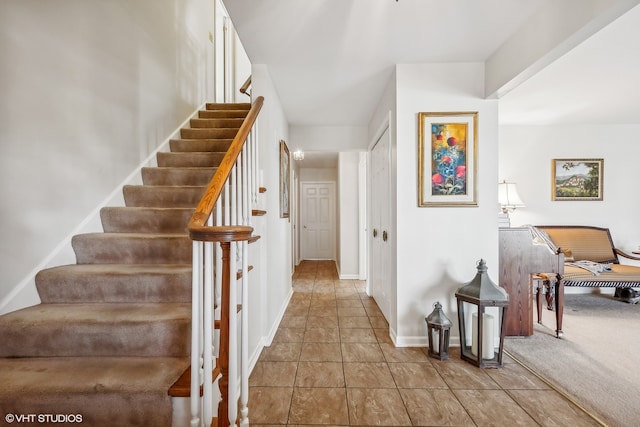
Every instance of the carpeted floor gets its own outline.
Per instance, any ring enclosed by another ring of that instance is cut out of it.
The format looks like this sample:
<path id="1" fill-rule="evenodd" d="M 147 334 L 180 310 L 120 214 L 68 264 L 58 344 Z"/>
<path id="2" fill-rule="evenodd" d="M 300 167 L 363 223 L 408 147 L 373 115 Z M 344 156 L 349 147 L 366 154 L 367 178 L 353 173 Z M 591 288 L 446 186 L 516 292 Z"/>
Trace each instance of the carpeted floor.
<path id="1" fill-rule="evenodd" d="M 523 338 L 506 338 L 505 349 L 532 369 L 564 392 L 610 427 L 640 425 L 640 304 L 633 305 L 618 301 L 608 295 L 590 294 L 566 294 L 563 329 L 564 335 L 562 339 L 555 338 L 555 312 L 543 310 L 543 325 L 535 324 L 534 336 Z"/>

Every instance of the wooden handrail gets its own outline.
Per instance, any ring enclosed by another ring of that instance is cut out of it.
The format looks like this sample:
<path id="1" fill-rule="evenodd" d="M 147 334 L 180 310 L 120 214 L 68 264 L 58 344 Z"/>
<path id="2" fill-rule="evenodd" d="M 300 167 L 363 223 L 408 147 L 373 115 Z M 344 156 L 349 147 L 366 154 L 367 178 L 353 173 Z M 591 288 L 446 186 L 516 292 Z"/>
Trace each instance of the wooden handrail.
<path id="1" fill-rule="evenodd" d="M 206 223 L 222 191 L 224 184 L 229 176 L 233 167 L 256 120 L 264 102 L 264 98 L 260 96 L 254 102 L 244 121 L 240 127 L 229 149 L 222 160 L 215 174 L 207 187 L 188 224 L 188 229 L 192 239 L 202 241 L 216 241 L 216 236 L 210 231 L 211 227 L 206 227 Z"/>
<path id="2" fill-rule="evenodd" d="M 241 87 L 239 90 L 241 93 L 249 95 L 251 94 L 247 92 L 249 88 L 251 85 L 251 75 L 250 75 L 245 82 Z"/>

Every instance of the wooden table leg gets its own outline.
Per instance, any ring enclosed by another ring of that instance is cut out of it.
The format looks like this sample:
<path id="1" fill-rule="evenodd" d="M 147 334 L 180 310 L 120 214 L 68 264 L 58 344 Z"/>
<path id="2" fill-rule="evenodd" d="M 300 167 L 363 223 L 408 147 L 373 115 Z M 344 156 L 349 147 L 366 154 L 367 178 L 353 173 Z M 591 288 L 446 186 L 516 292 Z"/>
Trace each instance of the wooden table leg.
<path id="1" fill-rule="evenodd" d="M 555 288 L 556 318 L 556 337 L 560 339 L 563 333 L 562 330 L 563 313 L 564 305 L 564 285 L 560 277 L 558 277 L 555 284 Z"/>

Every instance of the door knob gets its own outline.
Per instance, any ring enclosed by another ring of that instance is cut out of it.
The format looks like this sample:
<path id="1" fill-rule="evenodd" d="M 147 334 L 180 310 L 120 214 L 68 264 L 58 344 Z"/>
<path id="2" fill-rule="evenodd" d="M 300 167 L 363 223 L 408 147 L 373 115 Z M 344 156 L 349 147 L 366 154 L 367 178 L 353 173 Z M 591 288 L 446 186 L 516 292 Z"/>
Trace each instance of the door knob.
<path id="1" fill-rule="evenodd" d="M 387 230 L 383 231 L 383 241 L 386 242 L 388 237 L 387 231 L 385 231 Z"/>
<path id="2" fill-rule="evenodd" d="M 373 237 L 376 238 L 378 233 L 377 229 L 374 228 L 373 231 Z"/>

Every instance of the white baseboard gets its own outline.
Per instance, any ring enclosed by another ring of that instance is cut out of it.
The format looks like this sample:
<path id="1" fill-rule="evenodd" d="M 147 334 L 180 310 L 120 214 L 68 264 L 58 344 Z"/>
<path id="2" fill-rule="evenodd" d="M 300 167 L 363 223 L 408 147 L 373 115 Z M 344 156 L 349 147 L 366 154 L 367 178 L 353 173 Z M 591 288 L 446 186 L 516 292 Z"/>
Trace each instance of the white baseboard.
<path id="1" fill-rule="evenodd" d="M 358 274 L 339 274 L 339 279 L 342 280 L 360 280 L 360 275 Z"/>

